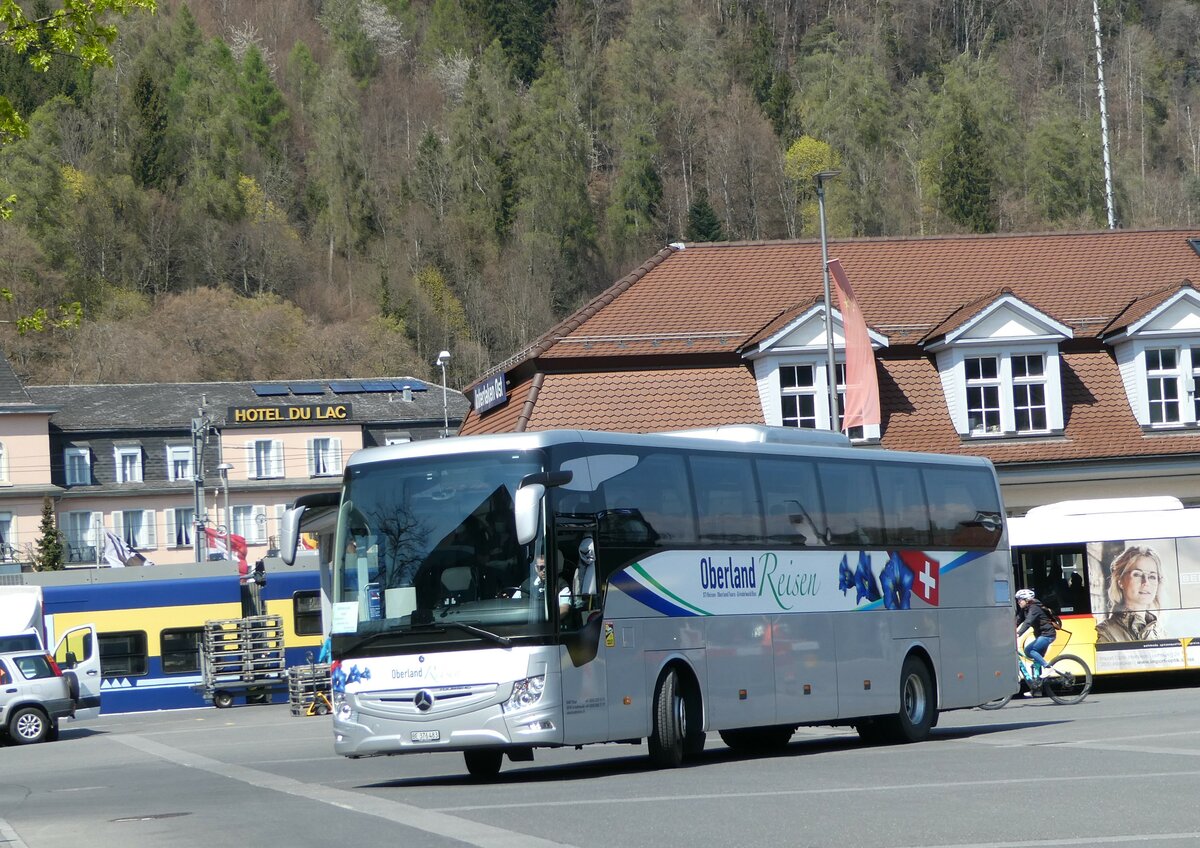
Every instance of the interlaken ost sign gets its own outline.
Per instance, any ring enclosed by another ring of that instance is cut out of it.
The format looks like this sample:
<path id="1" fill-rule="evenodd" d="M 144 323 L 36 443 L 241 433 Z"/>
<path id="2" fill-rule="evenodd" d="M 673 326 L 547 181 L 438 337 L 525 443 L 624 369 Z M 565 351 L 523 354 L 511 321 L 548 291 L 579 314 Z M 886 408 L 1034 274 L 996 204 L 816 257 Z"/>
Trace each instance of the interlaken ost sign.
<path id="1" fill-rule="evenodd" d="M 308 404 L 232 407 L 228 408 L 226 421 L 227 425 L 254 425 L 280 423 L 306 424 L 313 423 L 334 423 L 348 421 L 352 416 L 352 408 L 350 403 L 334 403 L 332 404 Z"/>

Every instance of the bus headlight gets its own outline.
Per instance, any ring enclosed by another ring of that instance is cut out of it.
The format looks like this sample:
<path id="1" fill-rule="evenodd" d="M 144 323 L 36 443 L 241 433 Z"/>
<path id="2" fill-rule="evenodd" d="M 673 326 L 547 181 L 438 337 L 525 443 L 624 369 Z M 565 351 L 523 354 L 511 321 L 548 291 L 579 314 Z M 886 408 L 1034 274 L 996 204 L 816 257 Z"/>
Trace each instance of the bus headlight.
<path id="1" fill-rule="evenodd" d="M 335 716 L 342 721 L 353 721 L 353 711 L 345 692 L 336 691 L 332 693 L 332 709 Z"/>
<path id="2" fill-rule="evenodd" d="M 505 709 L 509 712 L 527 708 L 539 703 L 545 688 L 545 675 L 540 675 L 519 680 L 514 683 L 512 694 L 506 704 Z"/>

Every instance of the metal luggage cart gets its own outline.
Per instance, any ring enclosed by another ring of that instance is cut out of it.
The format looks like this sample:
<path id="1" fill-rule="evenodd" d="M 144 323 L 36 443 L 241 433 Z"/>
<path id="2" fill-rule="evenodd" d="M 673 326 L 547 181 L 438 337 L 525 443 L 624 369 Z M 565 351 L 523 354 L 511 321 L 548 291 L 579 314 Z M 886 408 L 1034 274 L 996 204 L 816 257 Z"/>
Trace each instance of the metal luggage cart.
<path id="1" fill-rule="evenodd" d="M 247 703 L 269 703 L 273 692 L 282 689 L 286 683 L 283 621 L 279 614 L 236 619 L 216 620 L 205 622 L 201 655 L 202 689 L 204 697 L 219 708 L 231 707 L 238 692 L 244 693 Z"/>
<path id="2" fill-rule="evenodd" d="M 287 670 L 289 702 L 292 715 L 328 715 L 331 710 L 330 694 L 331 684 L 329 663 L 315 663 L 310 652 L 307 665 L 293 666 Z"/>

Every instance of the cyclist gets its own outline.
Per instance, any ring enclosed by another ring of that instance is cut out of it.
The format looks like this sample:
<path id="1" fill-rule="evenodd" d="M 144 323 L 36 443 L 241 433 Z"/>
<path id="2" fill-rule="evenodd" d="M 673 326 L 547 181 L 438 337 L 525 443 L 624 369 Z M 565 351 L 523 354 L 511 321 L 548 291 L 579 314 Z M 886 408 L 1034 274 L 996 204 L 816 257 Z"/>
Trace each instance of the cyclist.
<path id="1" fill-rule="evenodd" d="M 1050 674 L 1054 673 L 1045 657 L 1045 653 L 1056 637 L 1056 623 L 1053 615 L 1047 611 L 1031 589 L 1021 589 L 1014 594 L 1019 610 L 1021 621 L 1016 630 L 1018 638 L 1027 630 L 1033 628 L 1035 636 L 1024 648 L 1024 653 L 1033 663 L 1032 674 L 1036 682 L 1043 676 L 1043 669 L 1048 669 Z"/>

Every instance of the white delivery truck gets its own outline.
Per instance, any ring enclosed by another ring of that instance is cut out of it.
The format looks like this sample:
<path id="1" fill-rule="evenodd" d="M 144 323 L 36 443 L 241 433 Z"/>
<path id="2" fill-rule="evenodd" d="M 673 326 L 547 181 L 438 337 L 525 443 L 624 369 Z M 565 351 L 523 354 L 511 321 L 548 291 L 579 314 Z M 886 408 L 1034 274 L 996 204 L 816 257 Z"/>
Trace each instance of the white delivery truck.
<path id="1" fill-rule="evenodd" d="M 96 627 L 89 624 L 69 629 L 59 638 L 52 654 L 70 683 L 70 692 L 75 706 L 73 716 L 76 720 L 95 718 L 100 712 L 101 667 Z M 43 651 L 48 653 L 42 587 L 35 585 L 0 585 L 0 653 L 19 651 Z"/>

